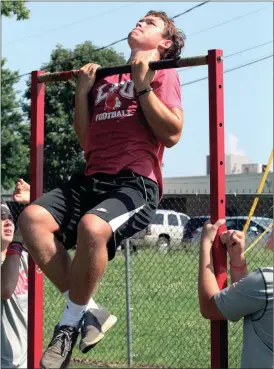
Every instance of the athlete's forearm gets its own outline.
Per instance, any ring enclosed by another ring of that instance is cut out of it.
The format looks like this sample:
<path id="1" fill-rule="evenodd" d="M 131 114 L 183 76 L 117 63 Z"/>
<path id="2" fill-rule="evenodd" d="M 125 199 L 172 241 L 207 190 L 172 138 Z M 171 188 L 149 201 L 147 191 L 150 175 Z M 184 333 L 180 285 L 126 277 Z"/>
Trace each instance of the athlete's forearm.
<path id="1" fill-rule="evenodd" d="M 90 114 L 89 109 L 88 98 L 88 94 L 82 93 L 77 93 L 76 91 L 75 100 L 75 105 L 74 120 L 73 125 L 81 147 L 84 151 L 85 148 L 88 130 L 89 120 Z"/>
<path id="2" fill-rule="evenodd" d="M 17 254 L 13 254 L 11 255 L 6 255 L 6 257 L 3 264 L 2 263 L 1 274 L 1 300 L 8 300 L 12 295 L 15 289 L 18 282 L 19 271 L 20 263 L 20 256 Z"/>
<path id="3" fill-rule="evenodd" d="M 200 307 L 201 311 L 206 310 L 209 302 L 219 290 L 216 278 L 214 274 L 214 270 L 211 252 L 209 247 L 200 247 L 199 264 L 198 287 L 198 292 Z"/>
<path id="4" fill-rule="evenodd" d="M 182 128 L 183 123 L 181 118 L 175 114 L 160 101 L 157 96 L 152 91 L 143 95 L 139 96 L 139 101 L 146 119 L 149 125 L 154 133 L 156 137 L 160 139 L 166 147 L 171 147 L 175 145 L 179 140 L 181 134 Z"/>

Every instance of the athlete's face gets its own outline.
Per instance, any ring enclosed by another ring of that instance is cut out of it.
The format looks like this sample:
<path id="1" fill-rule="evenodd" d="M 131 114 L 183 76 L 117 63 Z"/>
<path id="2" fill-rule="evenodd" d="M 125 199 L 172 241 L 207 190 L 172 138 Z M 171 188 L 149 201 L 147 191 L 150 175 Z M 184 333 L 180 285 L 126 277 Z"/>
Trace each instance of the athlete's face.
<path id="1" fill-rule="evenodd" d="M 143 18 L 137 23 L 135 28 L 129 33 L 128 38 L 128 43 L 131 49 L 138 49 L 143 51 L 157 49 L 165 48 L 170 47 L 171 41 L 164 38 L 165 23 L 162 19 L 155 16 L 148 16 Z"/>

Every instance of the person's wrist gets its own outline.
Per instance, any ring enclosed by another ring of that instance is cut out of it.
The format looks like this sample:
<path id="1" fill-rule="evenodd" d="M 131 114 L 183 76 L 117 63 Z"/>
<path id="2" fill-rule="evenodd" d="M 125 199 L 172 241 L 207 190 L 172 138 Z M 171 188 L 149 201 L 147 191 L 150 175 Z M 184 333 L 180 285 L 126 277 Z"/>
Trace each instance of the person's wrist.
<path id="1" fill-rule="evenodd" d="M 147 95 L 154 90 L 152 89 L 154 88 L 148 87 L 150 88 L 147 88 L 138 92 L 136 92 L 136 97 L 139 98 L 143 96 Z"/>
<path id="2" fill-rule="evenodd" d="M 29 204 L 30 202 L 30 197 L 23 199 L 23 202 L 21 203 L 25 204 Z"/>
<path id="3" fill-rule="evenodd" d="M 29 204 L 30 202 L 30 195 L 22 195 L 21 199 L 19 201 L 15 199 L 15 201 L 23 204 Z"/>
<path id="4" fill-rule="evenodd" d="M 202 246 L 203 244 L 205 248 L 206 247 L 212 248 L 213 246 L 214 241 L 216 237 L 216 236 L 214 233 L 212 236 L 207 234 L 206 232 L 202 231 L 201 235 L 201 239 L 200 241 Z"/>
<path id="5" fill-rule="evenodd" d="M 75 94 L 75 98 L 78 99 L 86 99 L 88 95 L 89 91 L 88 89 L 78 88 L 76 88 Z"/>
<path id="6" fill-rule="evenodd" d="M 206 254 L 211 254 L 212 252 L 213 243 L 208 239 L 204 238 L 205 239 L 201 239 L 200 244 L 200 252 Z"/>
<path id="7" fill-rule="evenodd" d="M 146 83 L 142 83 L 144 84 L 139 84 L 135 85 L 135 89 L 137 93 L 138 93 L 144 90 L 151 88 L 150 84 Z"/>
<path id="8" fill-rule="evenodd" d="M 245 265 L 246 265 L 246 260 L 244 254 L 238 254 L 240 255 L 236 255 L 230 256 L 230 265 L 237 267 L 241 267 Z"/>
<path id="9" fill-rule="evenodd" d="M 7 257 L 9 255 L 15 255 L 13 254 L 20 256 L 20 258 L 23 250 L 23 245 L 19 242 L 18 242 L 15 241 L 10 243 L 7 249 L 7 254 L 6 252 Z"/>

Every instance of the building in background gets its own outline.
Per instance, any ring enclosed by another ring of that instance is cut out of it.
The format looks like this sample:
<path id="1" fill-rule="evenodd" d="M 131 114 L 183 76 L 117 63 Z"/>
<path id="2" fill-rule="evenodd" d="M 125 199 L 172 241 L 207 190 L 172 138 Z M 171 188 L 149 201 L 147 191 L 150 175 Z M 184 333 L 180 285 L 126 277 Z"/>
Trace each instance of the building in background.
<path id="1" fill-rule="evenodd" d="M 242 173 L 261 173 L 265 172 L 267 165 L 265 164 L 260 164 L 256 163 L 254 164 L 243 164 L 242 167 Z"/>
<path id="2" fill-rule="evenodd" d="M 249 160 L 247 156 L 234 154 L 226 154 L 225 157 L 225 166 L 226 174 L 238 174 L 242 173 L 242 166 L 248 164 Z M 209 175 L 210 171 L 210 157 L 211 156 L 207 155 L 206 160 L 206 174 Z"/>
<path id="3" fill-rule="evenodd" d="M 209 175 L 206 176 L 178 177 L 172 177 L 164 178 L 164 194 L 210 194 L 210 186 Z M 250 173 L 230 174 L 226 174 L 226 194 L 255 194 L 257 191 L 261 181 L 262 177 L 262 173 Z M 263 189 L 263 193 L 273 194 L 273 173 L 269 171 L 266 182 Z"/>
<path id="4" fill-rule="evenodd" d="M 248 157 L 244 155 L 232 154 L 226 154 L 225 157 L 225 170 L 227 175 L 233 174 L 252 173 L 263 173 L 266 167 L 266 164 L 250 163 Z M 207 155 L 206 160 L 206 174 L 209 175 L 210 171 L 210 162 L 209 155 Z"/>

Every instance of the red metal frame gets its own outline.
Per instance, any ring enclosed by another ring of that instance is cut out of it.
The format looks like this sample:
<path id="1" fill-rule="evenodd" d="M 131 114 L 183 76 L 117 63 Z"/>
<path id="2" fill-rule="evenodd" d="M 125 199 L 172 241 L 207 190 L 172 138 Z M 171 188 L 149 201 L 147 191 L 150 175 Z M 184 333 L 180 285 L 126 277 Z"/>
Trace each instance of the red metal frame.
<path id="1" fill-rule="evenodd" d="M 225 161 L 224 138 L 224 102 L 223 69 L 223 54 L 222 50 L 210 50 L 208 53 L 208 69 L 209 91 L 209 132 L 210 154 L 210 207 L 211 221 L 215 222 L 219 219 L 224 219 L 226 215 L 225 178 Z M 211 368 L 215 369 L 228 368 L 228 338 L 227 321 L 211 321 Z M 227 286 L 227 258 L 225 249 L 222 246 L 218 236 L 213 245 L 213 254 L 214 270 L 219 288 L 222 289 Z"/>
<path id="2" fill-rule="evenodd" d="M 37 77 L 44 72 L 38 71 L 33 71 L 31 77 L 31 118 L 30 161 L 30 183 L 31 187 L 30 200 L 33 201 L 43 193 L 43 163 L 44 141 L 44 98 L 45 88 L 44 83 L 37 83 Z M 29 258 L 29 270 L 28 275 L 29 289 L 28 294 L 29 298 L 28 305 L 28 368 L 40 368 L 39 362 L 41 361 L 43 346 L 43 274 L 36 271 L 36 265 L 30 256 Z"/>
<path id="3" fill-rule="evenodd" d="M 224 112 L 223 89 L 223 54 L 221 50 L 209 50 L 208 55 L 209 104 L 210 183 L 210 207 L 211 221 L 215 223 L 217 219 L 225 218 L 226 201 L 225 194 L 225 162 L 224 139 Z M 44 139 L 44 83 L 38 83 L 38 76 L 44 72 L 36 71 L 32 73 L 31 99 L 31 201 L 42 195 L 43 189 L 43 161 Z M 42 356 L 43 334 L 43 275 L 36 272 L 35 265 L 32 259 L 29 257 L 29 300 L 28 323 L 28 368 L 39 368 L 39 363 Z M 211 369 L 228 368 L 228 334 L 226 321 L 218 321 L 216 322 L 211 322 Z M 227 261 L 225 249 L 221 245 L 219 237 L 217 237 L 213 246 L 213 253 L 214 269 L 219 288 L 222 289 L 227 286 Z"/>

